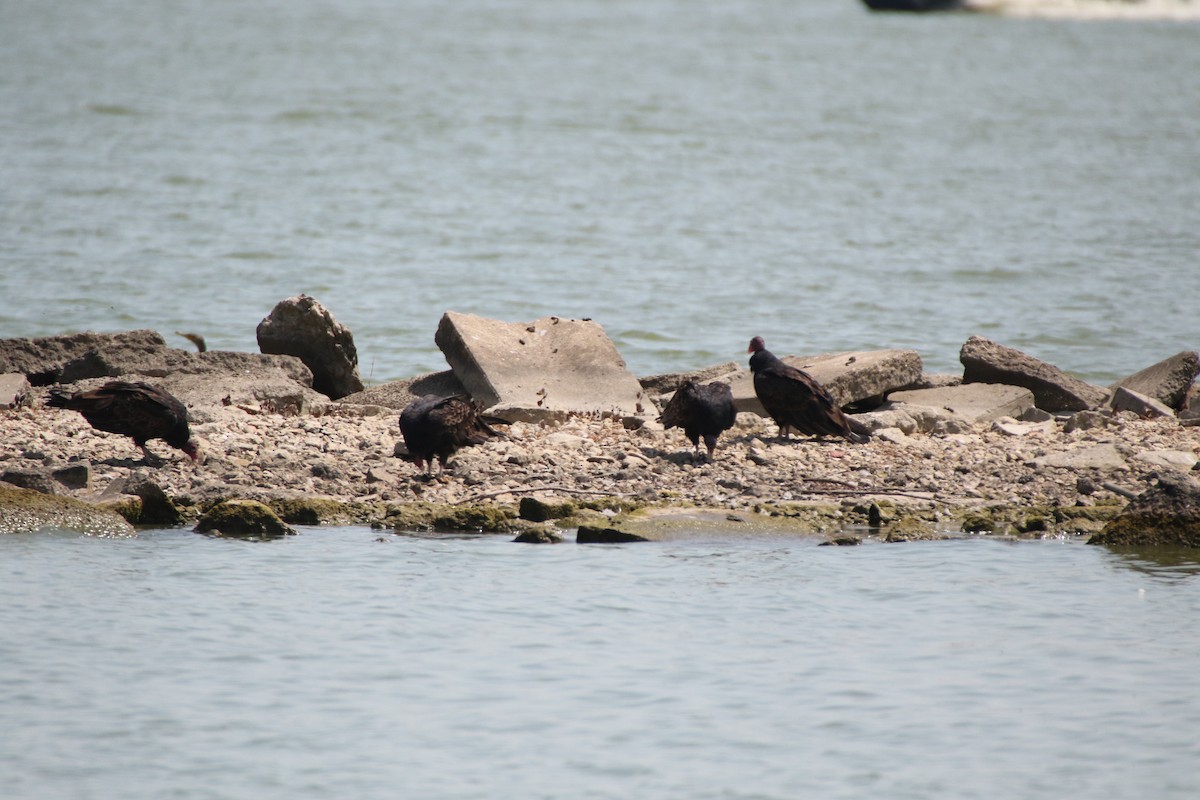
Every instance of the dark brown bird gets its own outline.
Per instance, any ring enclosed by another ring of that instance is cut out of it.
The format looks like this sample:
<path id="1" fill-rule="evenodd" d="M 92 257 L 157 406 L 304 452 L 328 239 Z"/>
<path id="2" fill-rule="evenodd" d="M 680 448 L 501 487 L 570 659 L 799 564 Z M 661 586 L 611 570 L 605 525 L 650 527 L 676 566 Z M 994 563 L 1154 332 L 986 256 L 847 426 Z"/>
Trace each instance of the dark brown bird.
<path id="1" fill-rule="evenodd" d="M 682 427 L 687 438 L 694 444 L 694 455 L 699 456 L 699 441 L 702 436 L 708 453 L 708 460 L 712 460 L 719 434 L 733 426 L 736 416 L 732 392 L 729 384 L 720 381 L 702 385 L 689 379 L 681 384 L 665 407 L 659 419 L 666 429 Z"/>
<path id="2" fill-rule="evenodd" d="M 840 436 L 854 443 L 866 443 L 871 436 L 862 425 L 846 416 L 825 388 L 804 371 L 786 364 L 766 349 L 764 340 L 756 335 L 751 341 L 747 352 L 751 353 L 750 364 L 756 394 L 767 412 L 779 426 L 781 434 L 788 436 L 789 427 L 809 436 Z"/>
<path id="3" fill-rule="evenodd" d="M 145 445 L 150 439 L 164 439 L 169 446 L 182 450 L 195 462 L 199 457 L 199 446 L 190 433 L 187 409 L 178 399 L 161 388 L 142 382 L 111 381 L 94 390 L 73 393 L 56 389 L 50 391 L 48 406 L 79 411 L 92 427 L 99 430 L 131 437 L 149 462 L 154 458 Z"/>
<path id="4" fill-rule="evenodd" d="M 464 395 L 445 397 L 429 394 L 411 402 L 401 413 L 399 424 L 407 447 L 418 468 L 424 467 L 431 474 L 435 456 L 442 471 L 447 461 L 459 448 L 480 444 L 499 434 L 482 419 L 476 406 L 470 398 Z"/>

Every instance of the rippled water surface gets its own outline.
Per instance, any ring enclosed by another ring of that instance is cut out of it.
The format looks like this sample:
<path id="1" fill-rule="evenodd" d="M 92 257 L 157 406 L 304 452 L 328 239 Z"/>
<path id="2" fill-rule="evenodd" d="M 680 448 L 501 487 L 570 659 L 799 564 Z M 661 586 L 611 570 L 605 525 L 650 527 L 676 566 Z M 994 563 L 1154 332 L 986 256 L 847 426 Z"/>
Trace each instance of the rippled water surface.
<path id="1" fill-rule="evenodd" d="M 1200 559 L 1115 553 L 1069 541 L 1009 543 L 987 540 L 829 548 L 808 539 L 693 540 L 624 546 L 519 546 L 502 537 L 405 537 L 359 528 L 313 529 L 272 544 L 216 540 L 181 531 L 149 531 L 129 540 L 31 534 L 0 538 L 0 730 L 0 768 L 9 800 L 85 798 L 798 798 L 1192 798 L 1200 775 L 1200 633 Z"/>
<path id="2" fill-rule="evenodd" d="M 1200 22 L 1031 20 L 973 14 L 869 15 L 857 0 L 575 0 L 338 0 L 158 4 L 127 0 L 6 3 L 0 40 L 0 337 L 152 326 L 184 348 L 175 331 L 199 331 L 213 348 L 256 350 L 254 327 L 279 299 L 304 291 L 317 297 L 354 331 L 364 377 L 375 382 L 445 368 L 432 333 L 447 308 L 517 321 L 552 315 L 593 318 L 604 325 L 638 375 L 743 359 L 746 341 L 761 333 L 778 352 L 804 353 L 890 346 L 917 347 L 932 371 L 955 371 L 959 345 L 972 333 L 990 336 L 1102 383 L 1200 343 L 1196 302 L 1200 245 Z"/>

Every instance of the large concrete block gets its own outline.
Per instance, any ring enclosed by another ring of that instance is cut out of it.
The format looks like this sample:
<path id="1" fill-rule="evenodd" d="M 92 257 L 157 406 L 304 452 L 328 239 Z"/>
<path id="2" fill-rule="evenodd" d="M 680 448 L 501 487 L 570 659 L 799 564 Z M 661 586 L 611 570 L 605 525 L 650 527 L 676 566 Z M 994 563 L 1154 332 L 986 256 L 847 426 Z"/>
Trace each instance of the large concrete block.
<path id="1" fill-rule="evenodd" d="M 658 412 L 600 325 L 592 321 L 548 317 L 531 322 L 511 323 L 450 311 L 443 315 L 434 338 L 454 372 L 468 391 L 489 413 L 510 420 L 532 420 L 561 419 L 569 413 L 610 413 L 622 416 L 656 416 Z"/>
<path id="2" fill-rule="evenodd" d="M 961 349 L 960 360 L 964 367 L 963 383 L 985 383 L 1021 386 L 1033 392 L 1037 407 L 1050 411 L 1079 411 L 1098 407 L 1108 399 L 1109 393 L 1106 389 L 1089 384 L 1070 375 L 1055 366 L 1039 360 L 1020 351 L 997 343 L 980 336 L 971 336 Z"/>
<path id="3" fill-rule="evenodd" d="M 1109 389 L 1115 392 L 1118 388 L 1125 388 L 1154 399 L 1176 411 L 1182 408 L 1189 389 L 1200 372 L 1200 354 L 1195 351 L 1183 351 L 1127 377 L 1112 385 Z"/>
<path id="4" fill-rule="evenodd" d="M 1034 397 L 1031 391 L 1022 387 L 997 384 L 972 383 L 941 388 L 894 392 L 888 396 L 891 403 L 944 409 L 968 420 L 973 423 L 992 421 L 1004 417 L 1018 418 L 1034 407 Z"/>
<path id="5" fill-rule="evenodd" d="M 847 352 L 804 357 L 786 356 L 781 359 L 786 363 L 803 370 L 823 385 L 840 406 L 876 399 L 880 400 L 890 392 L 913 384 L 922 377 L 922 362 L 916 350 L 885 349 L 885 350 Z M 753 387 L 752 373 L 747 369 L 723 378 L 731 384 L 736 410 L 766 415 Z"/>
<path id="6" fill-rule="evenodd" d="M 0 410 L 12 409 L 22 404 L 26 399 L 31 387 L 30 383 L 24 374 L 18 373 L 0 374 Z"/>

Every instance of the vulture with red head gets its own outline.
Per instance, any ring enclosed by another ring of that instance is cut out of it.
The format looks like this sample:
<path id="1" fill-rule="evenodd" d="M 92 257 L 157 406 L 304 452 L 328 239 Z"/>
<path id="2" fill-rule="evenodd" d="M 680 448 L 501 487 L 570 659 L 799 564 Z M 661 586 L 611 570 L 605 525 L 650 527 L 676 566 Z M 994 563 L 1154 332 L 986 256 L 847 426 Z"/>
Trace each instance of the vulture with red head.
<path id="1" fill-rule="evenodd" d="M 142 451 L 148 463 L 154 458 L 145 445 L 150 439 L 163 439 L 169 446 L 181 450 L 195 462 L 199 457 L 198 443 L 191 438 L 187 409 L 177 398 L 159 387 L 143 382 L 111 381 L 96 389 L 76 392 L 54 389 L 50 391 L 48 406 L 79 411 L 90 425 L 97 430 L 129 436 Z"/>
<path id="2" fill-rule="evenodd" d="M 755 392 L 767 412 L 779 426 L 781 434 L 787 435 L 790 428 L 811 436 L 840 436 L 854 443 L 866 443 L 871 435 L 861 424 L 847 417 L 825 388 L 804 371 L 786 364 L 766 349 L 764 340 L 756 335 L 751 341 L 748 349 Z"/>

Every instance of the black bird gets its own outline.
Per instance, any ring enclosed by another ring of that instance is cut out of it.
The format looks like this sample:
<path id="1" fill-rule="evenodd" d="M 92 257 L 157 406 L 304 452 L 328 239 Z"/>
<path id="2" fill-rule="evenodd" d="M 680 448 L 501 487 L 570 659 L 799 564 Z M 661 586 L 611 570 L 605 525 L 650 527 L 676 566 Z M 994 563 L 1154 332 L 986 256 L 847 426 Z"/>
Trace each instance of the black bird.
<path id="1" fill-rule="evenodd" d="M 429 394 L 411 402 L 402 411 L 399 423 L 407 448 L 418 468 L 425 467 L 427 473 L 431 474 L 435 456 L 442 471 L 449 457 L 462 447 L 480 444 L 499 434 L 480 416 L 479 410 L 468 396 L 462 395 L 445 397 Z"/>
<path id="2" fill-rule="evenodd" d="M 779 426 L 781 434 L 787 436 L 789 427 L 809 436 L 840 436 L 854 443 L 866 443 L 871 435 L 862 425 L 846 416 L 825 388 L 805 372 L 783 362 L 766 349 L 764 340 L 756 335 L 751 341 L 747 352 L 751 353 L 750 364 L 756 394 L 767 412 Z"/>
<path id="3" fill-rule="evenodd" d="M 199 460 L 199 446 L 191 437 L 187 409 L 178 399 L 161 388 L 142 382 L 111 381 L 94 390 L 76 392 L 54 389 L 50 391 L 48 406 L 79 411 L 92 427 L 98 430 L 129 436 L 142 451 L 147 462 L 152 461 L 152 455 L 145 445 L 149 439 L 163 439 L 170 446 L 181 450 L 195 462 Z"/>
<path id="4" fill-rule="evenodd" d="M 729 384 L 720 381 L 702 385 L 689 379 L 681 384 L 665 407 L 659 419 L 666 429 L 682 427 L 687 438 L 694 444 L 694 455 L 699 456 L 699 441 L 702 436 L 711 462 L 719 435 L 733 426 L 736 416 L 732 392 Z"/>

